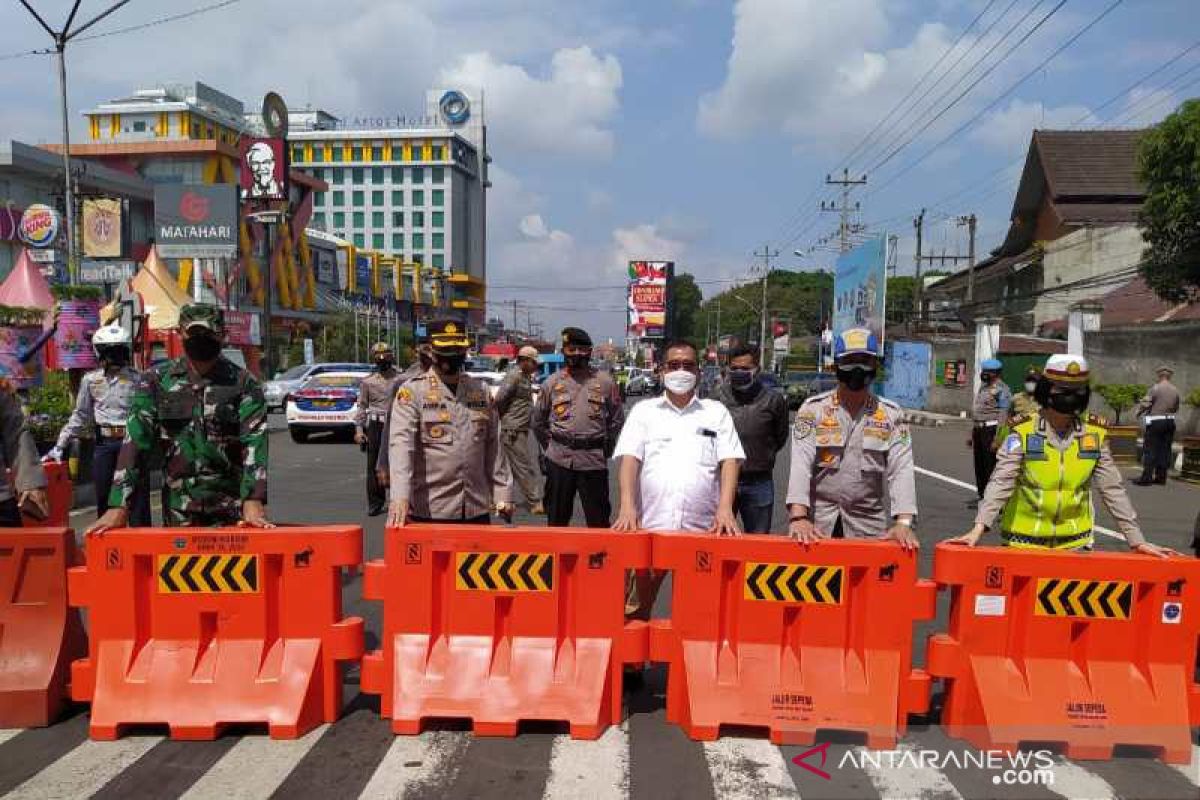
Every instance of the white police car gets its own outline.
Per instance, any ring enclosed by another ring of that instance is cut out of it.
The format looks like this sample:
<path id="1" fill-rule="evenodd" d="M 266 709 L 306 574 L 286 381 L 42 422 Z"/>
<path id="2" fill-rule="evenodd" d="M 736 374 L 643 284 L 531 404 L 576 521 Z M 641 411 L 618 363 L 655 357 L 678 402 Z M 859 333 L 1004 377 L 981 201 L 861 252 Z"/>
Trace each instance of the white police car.
<path id="1" fill-rule="evenodd" d="M 288 394 L 285 400 L 285 411 L 288 428 L 293 441 L 300 443 L 307 442 L 312 433 L 329 432 L 348 438 L 352 436 L 354 429 L 354 417 L 359 385 L 367 374 L 359 371 L 328 372 L 311 377 L 299 388 Z"/>

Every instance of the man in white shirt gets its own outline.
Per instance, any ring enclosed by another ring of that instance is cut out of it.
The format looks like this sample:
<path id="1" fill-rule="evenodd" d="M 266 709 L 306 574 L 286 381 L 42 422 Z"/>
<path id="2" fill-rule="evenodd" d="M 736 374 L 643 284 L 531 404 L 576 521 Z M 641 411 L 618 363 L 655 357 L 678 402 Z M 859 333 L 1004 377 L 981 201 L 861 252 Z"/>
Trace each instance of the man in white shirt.
<path id="1" fill-rule="evenodd" d="M 620 507 L 613 530 L 708 531 L 723 535 L 739 535 L 740 531 L 733 511 L 739 468 L 745 456 L 730 413 L 719 401 L 698 399 L 695 393 L 699 372 L 697 348 L 683 341 L 669 344 L 660 372 L 665 394 L 636 404 L 628 415 L 612 457 L 619 458 Z M 639 602 L 626 604 L 628 615 L 648 618 L 662 575 L 639 574 L 637 584 Z"/>

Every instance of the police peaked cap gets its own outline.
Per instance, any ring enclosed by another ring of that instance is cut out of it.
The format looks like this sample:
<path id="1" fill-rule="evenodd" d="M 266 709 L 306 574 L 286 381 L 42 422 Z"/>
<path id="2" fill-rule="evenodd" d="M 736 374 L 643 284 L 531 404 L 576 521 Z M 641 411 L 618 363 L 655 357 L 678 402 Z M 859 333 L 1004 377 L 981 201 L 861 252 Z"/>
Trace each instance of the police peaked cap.
<path id="1" fill-rule="evenodd" d="M 571 346 L 584 347 L 589 348 L 593 346 L 592 340 L 588 333 L 582 329 L 574 327 L 567 327 L 562 330 L 561 335 L 561 342 L 563 347 Z"/>

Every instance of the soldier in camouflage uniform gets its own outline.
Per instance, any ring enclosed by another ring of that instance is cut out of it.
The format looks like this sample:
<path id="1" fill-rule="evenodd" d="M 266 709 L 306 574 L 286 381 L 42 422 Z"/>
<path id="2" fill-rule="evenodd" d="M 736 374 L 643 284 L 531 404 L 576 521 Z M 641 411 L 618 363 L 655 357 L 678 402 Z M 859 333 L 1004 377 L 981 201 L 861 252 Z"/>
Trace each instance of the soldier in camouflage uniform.
<path id="1" fill-rule="evenodd" d="M 96 521 L 89 533 L 126 525 L 134 492 L 153 452 L 164 453 L 166 498 L 163 513 L 167 526 L 199 526 L 245 524 L 255 527 L 273 527 L 266 517 L 268 448 L 266 404 L 259 383 L 248 373 L 220 355 L 225 329 L 222 309 L 208 304 L 192 304 L 181 309 L 179 325 L 186 355 L 144 373 L 135 392 L 110 500 L 111 509 Z"/>

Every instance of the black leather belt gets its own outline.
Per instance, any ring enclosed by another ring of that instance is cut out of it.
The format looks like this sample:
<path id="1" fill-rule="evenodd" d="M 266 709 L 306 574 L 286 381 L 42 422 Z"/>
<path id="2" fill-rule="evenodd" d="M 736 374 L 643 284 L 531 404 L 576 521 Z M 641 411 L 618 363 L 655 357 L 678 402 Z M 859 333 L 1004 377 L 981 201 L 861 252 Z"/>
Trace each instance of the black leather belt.
<path id="1" fill-rule="evenodd" d="M 1073 546 L 1084 544 L 1092 538 L 1092 532 L 1090 531 L 1068 537 L 1055 535 L 1047 536 L 1032 536 L 1002 531 L 1000 536 L 1005 543 L 1029 544 L 1052 549 L 1069 549 Z"/>
<path id="2" fill-rule="evenodd" d="M 555 431 L 550 431 L 550 438 L 554 441 L 572 450 L 581 450 L 602 449 L 606 444 L 607 440 L 607 436 L 602 436 L 580 437 Z"/>

